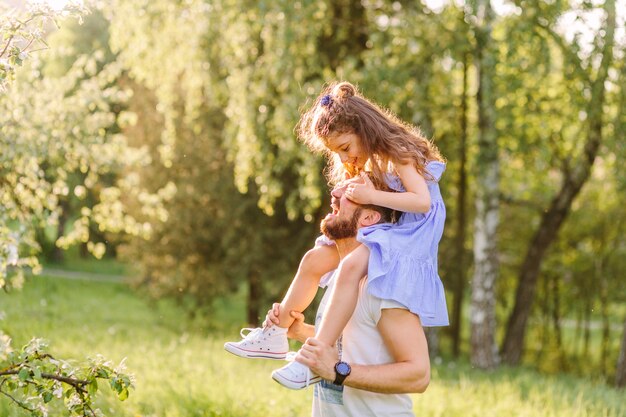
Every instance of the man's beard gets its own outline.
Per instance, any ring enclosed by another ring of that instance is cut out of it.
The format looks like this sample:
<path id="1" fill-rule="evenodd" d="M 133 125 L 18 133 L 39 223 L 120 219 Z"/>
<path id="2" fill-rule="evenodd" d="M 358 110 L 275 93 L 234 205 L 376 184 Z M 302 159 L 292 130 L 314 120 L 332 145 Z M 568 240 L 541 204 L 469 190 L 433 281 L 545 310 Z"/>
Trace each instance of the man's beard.
<path id="1" fill-rule="evenodd" d="M 336 217 L 331 218 L 331 222 L 323 219 L 320 226 L 321 232 L 330 239 L 335 240 L 355 237 L 357 235 L 358 225 L 358 219 L 360 216 L 362 209 L 361 207 L 357 207 L 354 212 L 351 218 L 346 220 L 341 220 Z"/>

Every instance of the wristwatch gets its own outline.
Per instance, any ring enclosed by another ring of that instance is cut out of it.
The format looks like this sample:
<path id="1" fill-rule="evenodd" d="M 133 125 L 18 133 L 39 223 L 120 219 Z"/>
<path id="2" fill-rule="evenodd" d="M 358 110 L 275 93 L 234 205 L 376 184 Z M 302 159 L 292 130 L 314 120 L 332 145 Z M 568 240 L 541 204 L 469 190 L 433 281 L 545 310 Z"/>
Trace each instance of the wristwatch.
<path id="1" fill-rule="evenodd" d="M 335 379 L 333 383 L 336 385 L 343 385 L 344 380 L 349 376 L 351 372 L 351 368 L 349 364 L 345 362 L 341 361 L 340 361 L 335 364 L 335 371 L 336 375 Z"/>

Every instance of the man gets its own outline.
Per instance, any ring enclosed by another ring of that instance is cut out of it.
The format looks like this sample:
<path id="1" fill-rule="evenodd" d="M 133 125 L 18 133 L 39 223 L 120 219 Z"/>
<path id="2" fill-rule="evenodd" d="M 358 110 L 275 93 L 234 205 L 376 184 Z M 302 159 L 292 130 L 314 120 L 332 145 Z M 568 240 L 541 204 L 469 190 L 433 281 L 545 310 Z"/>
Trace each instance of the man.
<path id="1" fill-rule="evenodd" d="M 378 299 L 367 292 L 367 276 L 360 283 L 358 303 L 354 313 L 343 333 L 338 349 L 314 339 L 315 327 L 304 323 L 302 313 L 290 312 L 296 320 L 289 330 L 288 336 L 305 343 L 295 360 L 307 366 L 323 379 L 314 389 L 313 416 L 413 416 L 411 399 L 405 393 L 424 392 L 429 383 L 430 366 L 426 339 L 419 317 L 411 313 L 402 305 L 394 301 Z M 342 183 L 332 191 L 332 205 L 336 214 L 329 214 L 322 222 L 321 228 L 324 235 L 336 243 L 341 260 L 359 245 L 356 235 L 359 228 L 390 220 L 388 209 L 374 206 L 361 206 L 348 200 L 344 194 L 346 188 L 353 179 Z M 320 322 L 331 291 L 327 291 L 319 307 L 316 323 Z M 275 322 L 280 304 L 275 304 L 267 319 Z M 329 288 L 334 284 L 334 276 L 330 279 Z"/>

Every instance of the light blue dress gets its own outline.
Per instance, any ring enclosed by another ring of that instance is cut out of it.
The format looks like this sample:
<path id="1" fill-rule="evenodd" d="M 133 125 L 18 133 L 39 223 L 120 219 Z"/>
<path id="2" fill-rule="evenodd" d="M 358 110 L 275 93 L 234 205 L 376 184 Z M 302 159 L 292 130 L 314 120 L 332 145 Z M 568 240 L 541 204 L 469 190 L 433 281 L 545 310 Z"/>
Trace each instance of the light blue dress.
<path id="1" fill-rule="evenodd" d="M 371 294 L 382 299 L 396 300 L 420 317 L 423 327 L 444 326 L 449 324 L 444 288 L 438 273 L 437 260 L 438 246 L 443 232 L 446 215 L 446 211 L 438 183 L 445 169 L 445 164 L 438 161 L 430 161 L 425 168 L 432 177 L 425 176 L 431 199 L 431 207 L 427 213 L 403 213 L 396 224 L 379 224 L 360 229 L 356 238 L 370 249 L 368 273 L 368 287 Z M 396 191 L 405 192 L 404 188 L 398 176 L 389 176 L 389 186 Z"/>

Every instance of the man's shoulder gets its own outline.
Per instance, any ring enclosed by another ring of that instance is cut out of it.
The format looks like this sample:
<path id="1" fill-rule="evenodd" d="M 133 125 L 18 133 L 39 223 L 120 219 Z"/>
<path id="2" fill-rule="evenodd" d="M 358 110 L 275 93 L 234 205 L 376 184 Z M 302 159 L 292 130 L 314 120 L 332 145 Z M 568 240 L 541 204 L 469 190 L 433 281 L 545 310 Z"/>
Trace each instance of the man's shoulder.
<path id="1" fill-rule="evenodd" d="M 403 309 L 408 311 L 408 307 L 397 301 L 391 299 L 381 298 L 373 294 L 369 290 L 369 281 L 367 275 L 362 278 L 359 284 L 359 291 L 358 308 L 376 323 L 378 322 L 383 311 L 389 309 Z"/>

